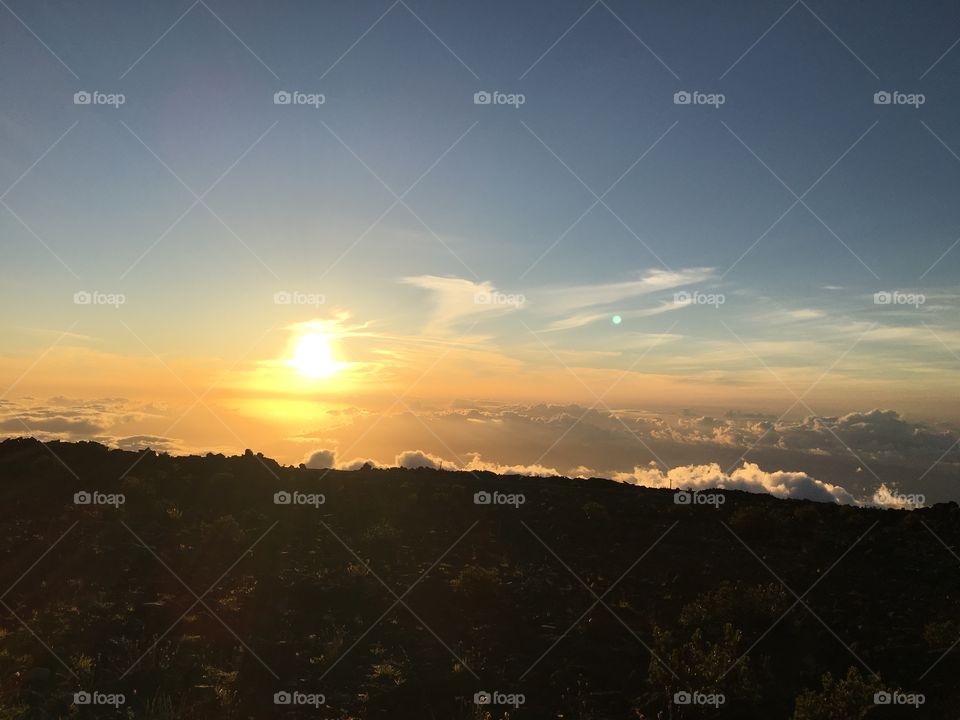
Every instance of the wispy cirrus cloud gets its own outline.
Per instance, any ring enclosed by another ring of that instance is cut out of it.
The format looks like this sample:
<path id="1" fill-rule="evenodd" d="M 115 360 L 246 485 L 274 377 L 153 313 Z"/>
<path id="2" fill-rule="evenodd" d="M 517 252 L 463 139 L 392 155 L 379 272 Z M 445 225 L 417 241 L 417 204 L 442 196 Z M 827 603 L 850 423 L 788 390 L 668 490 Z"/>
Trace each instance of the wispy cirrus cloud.
<path id="1" fill-rule="evenodd" d="M 656 269 L 637 273 L 629 279 L 610 282 L 570 285 L 556 285 L 526 289 L 522 292 L 501 290 L 490 281 L 477 282 L 462 278 L 425 275 L 402 278 L 401 282 L 430 291 L 432 298 L 432 311 L 427 326 L 428 331 L 446 332 L 468 320 L 499 316 L 522 309 L 546 321 L 546 329 L 555 331 L 581 327 L 608 317 L 613 308 L 624 318 L 652 316 L 684 307 L 681 303 L 660 300 L 657 304 L 647 307 L 631 307 L 643 297 L 679 288 L 708 282 L 715 276 L 712 268 L 697 267 L 673 271 Z"/>
<path id="2" fill-rule="evenodd" d="M 427 290 L 431 293 L 432 311 L 427 327 L 428 331 L 443 334 L 456 327 L 463 322 L 487 316 L 498 316 L 518 309 L 525 303 L 526 297 L 518 293 L 507 293 L 500 291 L 489 281 L 477 282 L 463 278 L 428 275 L 403 277 L 400 282 Z"/>
<path id="3" fill-rule="evenodd" d="M 584 326 L 600 320 L 607 320 L 612 316 L 608 310 L 604 312 L 585 312 L 577 313 L 550 322 L 545 330 L 554 331 L 571 329 Z M 661 302 L 658 306 L 627 311 L 622 311 L 618 313 L 622 319 L 648 317 L 684 308 L 685 304 L 673 302 Z"/>
<path id="4" fill-rule="evenodd" d="M 654 269 L 627 280 L 611 282 L 574 285 L 565 287 L 559 286 L 544 289 L 538 296 L 538 307 L 542 306 L 544 311 L 558 315 L 577 312 L 586 308 L 598 308 L 612 305 L 652 294 L 708 281 L 715 275 L 712 268 L 699 267 L 672 271 Z"/>

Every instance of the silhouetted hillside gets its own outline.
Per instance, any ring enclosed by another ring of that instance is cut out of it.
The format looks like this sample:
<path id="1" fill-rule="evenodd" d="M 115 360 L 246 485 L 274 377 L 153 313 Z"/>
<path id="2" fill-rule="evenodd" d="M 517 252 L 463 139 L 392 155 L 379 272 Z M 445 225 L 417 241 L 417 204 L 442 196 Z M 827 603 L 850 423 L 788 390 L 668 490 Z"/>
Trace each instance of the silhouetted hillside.
<path id="1" fill-rule="evenodd" d="M 725 492 L 677 505 L 674 493 L 599 480 L 548 479 L 425 470 L 322 471 L 285 467 L 258 455 L 181 457 L 113 450 L 94 443 L 42 443 L 27 439 L 0 442 L 0 585 L 0 718 L 128 717 L 170 720 L 192 718 L 784 718 L 957 718 L 957 651 L 942 656 L 960 637 L 960 557 L 960 509 L 953 503 L 911 512 L 870 510 Z M 875 693 L 886 691 L 900 704 L 924 695 L 924 705 L 874 705 Z"/>

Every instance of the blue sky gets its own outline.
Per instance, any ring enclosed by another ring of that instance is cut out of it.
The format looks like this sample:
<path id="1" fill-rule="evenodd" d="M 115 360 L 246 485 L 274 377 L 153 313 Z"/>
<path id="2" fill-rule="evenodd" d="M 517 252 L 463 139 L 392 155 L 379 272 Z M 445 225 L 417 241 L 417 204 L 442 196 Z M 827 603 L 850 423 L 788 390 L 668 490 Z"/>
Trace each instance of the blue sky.
<path id="1" fill-rule="evenodd" d="M 309 4 L 280 11 L 255 3 L 211 6 L 249 50 L 202 5 L 195 6 L 151 51 L 130 67 L 187 7 L 137 9 L 106 5 L 99 13 L 57 4 L 11 6 L 77 76 L 78 80 L 8 13 L 4 26 L 5 94 L 19 99 L 5 111 L 4 179 L 9 184 L 76 119 L 70 139 L 8 196 L 11 204 L 76 271 L 108 281 L 127 267 L 191 198 L 120 123 L 122 119 L 197 192 L 202 192 L 274 121 L 279 124 L 208 199 L 282 278 L 329 264 L 393 198 L 323 126 L 325 122 L 398 194 L 475 122 L 477 126 L 412 192 L 408 201 L 479 277 L 510 285 L 594 201 L 585 184 L 600 194 L 674 122 L 678 124 L 605 199 L 656 257 L 600 205 L 528 274 L 529 282 L 604 279 L 633 268 L 703 266 L 727 269 L 794 200 L 789 191 L 732 135 L 733 131 L 794 191 L 801 194 L 876 121 L 870 133 L 805 200 L 886 285 L 911 286 L 956 238 L 960 217 L 951 203 L 960 165 L 920 121 L 955 148 L 956 97 L 950 90 L 959 58 L 948 53 L 921 81 L 921 76 L 953 42 L 957 11 L 947 5 L 921 13 L 898 4 L 796 5 L 737 63 L 733 64 L 790 5 L 596 5 L 553 45 L 590 4 L 556 3 L 548 14 L 533 5 L 446 6 L 437 3 L 389 4 Z M 824 284 L 872 288 L 877 279 L 803 207 L 799 205 L 726 276 L 736 282 L 802 297 Z M 435 274 L 466 274 L 467 267 L 430 242 L 412 252 L 398 233 L 424 234 L 424 228 L 401 207 L 344 261 L 346 269 L 374 271 L 382 259 L 404 272 L 427 263 Z M 179 250 L 189 243 L 205 262 L 191 264 L 197 273 L 233 262 L 254 282 L 273 277 L 254 259 L 237 253 L 227 230 L 207 227 L 202 208 L 150 259 L 155 279 L 178 273 Z M 276 87 L 324 93 L 329 101 L 315 113 L 271 105 Z M 73 107 L 72 91 L 87 87 L 126 94 L 121 109 Z M 872 94 L 887 88 L 926 94 L 923 108 L 874 106 Z M 520 110 L 471 104 L 477 88 L 525 93 Z M 727 102 L 719 109 L 673 105 L 678 88 L 724 93 Z M 41 274 L 56 277 L 41 246 L 23 242 L 21 258 Z M 957 259 L 950 257 L 928 277 L 948 281 Z"/>

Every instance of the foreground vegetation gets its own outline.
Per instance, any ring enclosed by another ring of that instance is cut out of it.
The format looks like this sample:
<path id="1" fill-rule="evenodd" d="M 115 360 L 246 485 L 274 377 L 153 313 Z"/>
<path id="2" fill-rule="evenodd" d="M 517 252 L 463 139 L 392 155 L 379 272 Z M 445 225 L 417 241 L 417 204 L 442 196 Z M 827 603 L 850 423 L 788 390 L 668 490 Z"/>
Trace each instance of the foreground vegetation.
<path id="1" fill-rule="evenodd" d="M 960 637 L 960 557 L 960 509 L 953 503 L 910 512 L 867 510 L 725 491 L 723 504 L 675 504 L 673 493 L 598 480 L 545 479 L 425 470 L 321 471 L 284 467 L 259 455 L 184 457 L 110 450 L 95 443 L 0 442 L 0 718 L 130 717 L 154 720 L 260 718 L 777 718 L 801 720 L 953 717 L 960 702 L 958 651 L 943 655 Z M 887 693 L 923 697 L 923 705 L 875 705 L 875 693 Z M 496 491 L 499 503 L 475 504 L 475 493 Z M 76 705 L 74 692 L 100 693 L 99 700 Z M 75 493 L 100 492 L 90 504 L 75 504 Z M 303 493 L 287 504 L 274 503 L 280 491 Z M 502 702 L 477 705 L 481 691 Z"/>

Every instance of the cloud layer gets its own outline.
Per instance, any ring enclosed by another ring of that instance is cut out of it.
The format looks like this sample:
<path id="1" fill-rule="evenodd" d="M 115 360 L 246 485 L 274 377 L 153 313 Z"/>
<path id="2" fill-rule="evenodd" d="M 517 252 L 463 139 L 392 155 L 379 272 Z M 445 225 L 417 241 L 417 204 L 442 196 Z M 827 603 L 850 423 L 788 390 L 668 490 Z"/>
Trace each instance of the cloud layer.
<path id="1" fill-rule="evenodd" d="M 960 466 L 960 452 L 955 445 L 960 437 L 955 430 L 911 422 L 893 410 L 877 409 L 838 416 L 811 416 L 783 419 L 759 413 L 729 412 L 720 417 L 683 412 L 669 415 L 633 410 L 589 409 L 579 405 L 515 405 L 461 401 L 451 408 L 418 411 L 419 423 L 405 413 L 372 420 L 360 420 L 342 439 L 349 448 L 349 433 L 370 431 L 367 450 L 392 442 L 405 449 L 390 462 L 374 462 L 409 467 L 435 467 L 537 476 L 603 477 L 660 487 L 676 487 L 682 479 L 693 487 L 728 487 L 785 497 L 896 506 L 899 491 L 926 495 L 933 503 L 956 497 L 955 475 Z M 432 433 L 423 429 L 423 422 L 429 423 Z"/>
<path id="2" fill-rule="evenodd" d="M 288 440 L 303 463 L 310 468 L 358 469 L 364 465 L 454 469 L 534 476 L 604 477 L 656 487 L 678 486 L 735 488 L 785 497 L 874 504 L 886 507 L 914 507 L 921 493 L 932 503 L 957 498 L 956 476 L 960 468 L 960 433 L 950 427 L 913 422 L 892 409 L 872 409 L 835 416 L 817 415 L 788 418 L 732 411 L 716 415 L 701 415 L 685 411 L 668 415 L 635 409 L 588 408 L 575 404 L 524 405 L 490 402 L 460 401 L 444 408 L 419 407 L 385 415 L 347 406 L 336 411 L 337 422 Z M 83 401 L 56 396 L 41 403 L 30 398 L 0 401 L 0 436 L 32 435 L 43 440 L 92 440 L 128 450 L 147 448 L 179 454 L 211 451 L 233 453 L 243 450 L 233 446 L 190 447 L 164 433 L 178 414 L 170 408 L 114 398 Z M 303 447 L 315 448 L 303 457 Z"/>

